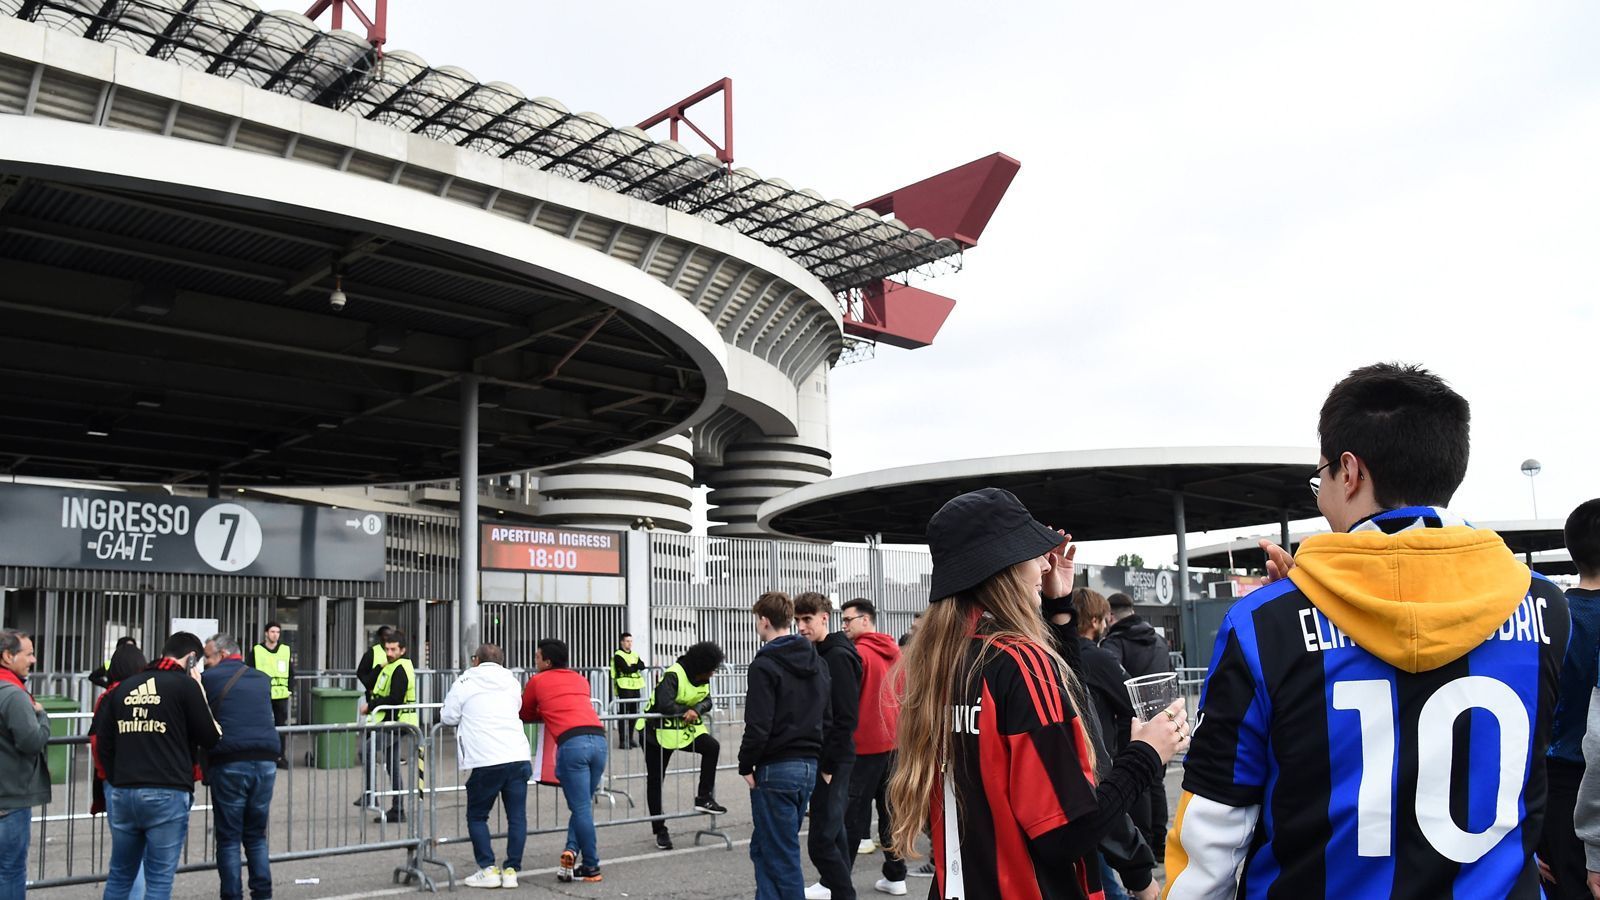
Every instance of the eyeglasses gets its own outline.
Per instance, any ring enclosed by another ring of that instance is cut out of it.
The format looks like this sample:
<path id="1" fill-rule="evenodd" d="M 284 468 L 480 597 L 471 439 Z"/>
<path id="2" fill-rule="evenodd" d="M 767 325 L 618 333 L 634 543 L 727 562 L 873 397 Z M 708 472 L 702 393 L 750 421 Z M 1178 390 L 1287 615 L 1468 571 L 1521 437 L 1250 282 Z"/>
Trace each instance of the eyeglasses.
<path id="1" fill-rule="evenodd" d="M 855 620 L 866 618 L 865 614 L 860 614 L 852 616 L 841 616 L 841 623 L 846 625 Z"/>
<path id="2" fill-rule="evenodd" d="M 1315 474 L 1308 479 L 1308 486 L 1314 498 L 1319 497 L 1320 493 L 1321 479 L 1321 474 L 1323 470 L 1331 467 L 1332 463 L 1328 462 L 1316 468 Z"/>

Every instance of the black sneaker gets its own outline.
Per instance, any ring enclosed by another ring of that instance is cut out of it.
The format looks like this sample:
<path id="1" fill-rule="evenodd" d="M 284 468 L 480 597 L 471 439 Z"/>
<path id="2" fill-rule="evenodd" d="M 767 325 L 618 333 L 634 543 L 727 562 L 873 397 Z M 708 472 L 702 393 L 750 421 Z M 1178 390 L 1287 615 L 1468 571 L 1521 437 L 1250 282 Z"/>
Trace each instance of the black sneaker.
<path id="1" fill-rule="evenodd" d="M 669 833 L 664 831 L 656 833 L 655 837 L 657 850 L 673 850 L 673 844 Z"/>
<path id="2" fill-rule="evenodd" d="M 694 802 L 694 809 L 699 812 L 717 815 L 725 814 L 729 811 L 710 797 L 697 798 Z"/>
<path id="3" fill-rule="evenodd" d="M 398 808 L 391 808 L 387 813 L 374 820 L 377 821 L 385 821 L 389 823 L 404 823 L 406 820 L 403 810 Z"/>
<path id="4" fill-rule="evenodd" d="M 583 882 L 599 882 L 603 881 L 601 870 L 597 867 L 585 865 L 577 868 L 573 871 L 573 880 Z"/>

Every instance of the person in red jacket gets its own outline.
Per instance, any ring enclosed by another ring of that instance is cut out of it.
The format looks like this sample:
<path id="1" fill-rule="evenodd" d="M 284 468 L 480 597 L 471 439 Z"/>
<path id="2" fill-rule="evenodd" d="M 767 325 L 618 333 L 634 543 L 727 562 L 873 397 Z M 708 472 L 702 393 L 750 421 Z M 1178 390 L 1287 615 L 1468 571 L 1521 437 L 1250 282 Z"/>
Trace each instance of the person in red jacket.
<path id="1" fill-rule="evenodd" d="M 876 607 L 869 599 L 855 598 L 842 605 L 843 632 L 853 641 L 862 663 L 859 714 L 854 737 L 857 759 L 849 789 L 849 803 L 846 820 L 852 867 L 862 841 L 870 836 L 873 802 L 886 796 L 887 783 L 893 770 L 896 731 L 898 720 L 897 692 L 891 689 L 890 674 L 902 656 L 896 639 L 876 630 Z M 874 885 L 879 891 L 895 895 L 906 894 L 907 866 L 891 845 L 892 819 L 887 804 L 879 802 L 879 841 L 885 853 L 881 879 Z"/>
<path id="2" fill-rule="evenodd" d="M 570 811 L 567 841 L 558 866 L 558 881 L 602 881 L 592 810 L 594 792 L 600 785 L 608 755 L 604 729 L 590 699 L 590 684 L 586 677 L 568 667 L 568 649 L 563 641 L 548 639 L 539 641 L 535 653 L 536 674 L 527 681 L 520 716 L 523 722 L 544 722 L 556 741 L 556 772 Z"/>

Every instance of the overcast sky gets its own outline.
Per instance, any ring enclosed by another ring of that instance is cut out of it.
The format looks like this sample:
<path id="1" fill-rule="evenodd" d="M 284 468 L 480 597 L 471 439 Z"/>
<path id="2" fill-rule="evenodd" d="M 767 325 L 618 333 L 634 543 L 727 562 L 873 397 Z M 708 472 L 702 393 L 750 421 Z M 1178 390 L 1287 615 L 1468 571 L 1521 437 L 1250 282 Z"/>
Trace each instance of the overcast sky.
<path id="1" fill-rule="evenodd" d="M 1315 446 L 1316 411 L 1330 386 L 1352 368 L 1382 359 L 1423 363 L 1449 379 L 1474 407 L 1472 466 L 1453 507 L 1475 520 L 1530 518 L 1533 509 L 1521 460 L 1539 458 L 1539 512 L 1557 519 L 1600 490 L 1596 409 L 1596 248 L 1600 238 L 1600 55 L 1594 52 L 1600 8 L 1594 4 L 1009 3 L 996 13 L 965 3 L 826 2 L 689 7 L 627 2 L 597 5 L 435 0 L 391 5 L 390 45 L 628 124 L 725 75 L 735 79 L 736 164 L 855 203 L 997 150 L 1021 160 L 1022 170 L 962 272 L 925 285 L 959 301 L 935 346 L 915 351 L 879 347 L 876 359 L 836 370 L 832 382 L 833 450 L 837 475 L 937 460 L 1061 449 L 1228 444 Z M 1130 545 L 1152 561 L 1172 552 L 1171 540 L 1088 547 L 1095 563 Z"/>

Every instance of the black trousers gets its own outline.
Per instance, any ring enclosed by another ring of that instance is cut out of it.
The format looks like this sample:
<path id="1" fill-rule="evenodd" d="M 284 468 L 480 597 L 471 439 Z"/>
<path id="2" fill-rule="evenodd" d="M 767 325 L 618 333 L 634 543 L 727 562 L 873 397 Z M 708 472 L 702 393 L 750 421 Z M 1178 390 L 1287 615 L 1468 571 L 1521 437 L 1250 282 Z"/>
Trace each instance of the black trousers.
<path id="1" fill-rule="evenodd" d="M 646 726 L 643 745 L 646 764 L 647 784 L 647 808 L 650 816 L 660 816 L 662 812 L 662 788 L 666 771 L 674 750 L 661 747 L 655 737 L 655 729 Z M 700 754 L 701 762 L 696 798 L 712 798 L 715 794 L 716 769 L 720 754 L 720 744 L 709 734 L 701 734 L 683 750 Z M 654 832 L 663 833 L 669 830 L 664 821 L 656 820 L 651 823 Z"/>
<path id="2" fill-rule="evenodd" d="M 1138 830 L 1143 834 L 1157 862 L 1163 861 L 1169 816 L 1165 780 L 1161 779 L 1130 805 L 1128 812 Z"/>
<path id="3" fill-rule="evenodd" d="M 879 807 L 878 843 L 882 848 L 884 856 L 882 876 L 889 881 L 905 881 L 907 870 L 904 860 L 892 850 L 892 809 L 886 804 L 888 779 L 893 771 L 894 752 L 857 755 L 849 789 L 849 807 L 847 813 L 847 837 L 852 868 L 857 855 L 860 841 L 870 835 L 870 826 L 873 807 L 880 796 L 885 800 Z"/>
<path id="4" fill-rule="evenodd" d="M 825 782 L 819 769 L 810 804 L 810 821 L 807 845 L 810 858 L 818 873 L 820 883 L 831 890 L 833 900 L 855 900 L 856 895 L 851 875 L 854 854 L 845 820 L 850 798 L 849 789 L 854 762 L 836 765 L 831 782 Z"/>
<path id="5" fill-rule="evenodd" d="M 639 689 L 615 688 L 618 714 L 639 713 L 639 704 L 642 691 Z M 618 720 L 617 748 L 626 749 L 637 745 L 636 719 L 626 718 Z"/>
<path id="6" fill-rule="evenodd" d="M 288 725 L 290 698 L 271 700 L 275 726 L 282 727 Z M 286 758 L 287 735 L 280 734 L 280 745 L 279 762 L 284 762 Z"/>
<path id="7" fill-rule="evenodd" d="M 1576 836 L 1573 817 L 1579 787 L 1585 768 L 1584 764 L 1547 758 L 1545 762 L 1547 779 L 1546 813 L 1537 851 L 1539 858 L 1547 864 L 1556 880 L 1556 885 L 1543 884 L 1546 897 L 1556 900 L 1591 900 L 1586 883 L 1586 863 L 1584 846 Z"/>

